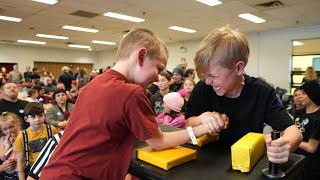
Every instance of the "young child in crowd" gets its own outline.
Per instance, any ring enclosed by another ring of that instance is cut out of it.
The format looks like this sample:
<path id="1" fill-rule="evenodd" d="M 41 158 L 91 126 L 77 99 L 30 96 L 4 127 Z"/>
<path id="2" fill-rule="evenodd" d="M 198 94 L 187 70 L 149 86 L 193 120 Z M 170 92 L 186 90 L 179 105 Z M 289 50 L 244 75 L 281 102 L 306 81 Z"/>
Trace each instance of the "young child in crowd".
<path id="1" fill-rule="evenodd" d="M 0 155 L 1 161 L 14 161 L 16 165 L 17 156 L 16 153 L 12 150 L 15 141 L 17 137 L 21 130 L 21 122 L 19 118 L 16 114 L 9 112 L 3 112 L 0 117 L 0 124 L 1 130 L 4 134 L 5 135 L 0 138 Z M 4 174 L 4 178 L 7 179 L 18 179 L 18 174 L 16 170 L 16 166 L 15 167 L 15 168 L 10 171 L 5 172 Z"/>
<path id="2" fill-rule="evenodd" d="M 86 85 L 77 100 L 77 103 L 70 118 L 62 139 L 52 155 L 47 165 L 42 171 L 40 178 L 41 180 L 62 179 L 124 179 L 128 172 L 134 146 L 136 139 L 144 141 L 154 149 L 159 150 L 183 144 L 191 140 L 188 131 L 184 130 L 169 132 L 162 132 L 155 119 L 149 100 L 145 95 L 145 91 L 148 85 L 158 80 L 158 76 L 166 67 L 168 56 L 168 51 L 165 45 L 152 31 L 142 28 L 133 28 L 120 42 L 116 56 L 116 63 L 113 68 L 100 75 L 95 77 L 90 83 Z M 208 124 L 211 126 L 202 125 L 191 128 L 197 138 L 207 133 L 215 132 L 227 128 L 228 124 L 227 117 L 212 112 L 208 118 Z"/>
<path id="3" fill-rule="evenodd" d="M 156 119 L 158 124 L 164 124 L 170 126 L 174 126 L 178 128 L 185 128 L 185 118 L 183 114 L 181 114 L 181 109 L 183 106 L 185 101 L 184 98 L 187 94 L 187 91 L 184 89 L 182 89 L 177 92 L 173 92 L 166 94 L 163 98 L 165 111 L 159 114 Z"/>
<path id="4" fill-rule="evenodd" d="M 26 134 L 20 133 L 17 138 L 14 147 L 14 151 L 17 155 L 17 168 L 20 180 L 25 179 L 30 167 L 31 167 L 49 138 L 56 134 L 57 132 L 56 128 L 52 126 L 46 126 L 44 123 L 45 118 L 44 114 L 44 110 L 42 105 L 36 102 L 32 102 L 27 104 L 24 110 L 24 116 L 25 114 L 24 120 L 31 125 L 25 130 Z M 28 145 L 27 149 L 24 147 L 25 141 Z M 27 154 L 26 150 L 28 150 Z"/>
<path id="5" fill-rule="evenodd" d="M 320 138 L 320 85 L 317 80 L 310 80 L 312 81 L 307 81 L 300 87 L 301 91 L 300 99 L 305 108 L 300 110 L 296 111 L 295 118 L 295 122 L 303 136 L 303 140 L 300 144 L 298 149 L 295 152 L 303 155 L 307 157 L 305 172 L 305 179 L 312 180 L 320 180 L 320 168 L 319 164 L 320 160 L 320 150 L 319 146 Z"/>

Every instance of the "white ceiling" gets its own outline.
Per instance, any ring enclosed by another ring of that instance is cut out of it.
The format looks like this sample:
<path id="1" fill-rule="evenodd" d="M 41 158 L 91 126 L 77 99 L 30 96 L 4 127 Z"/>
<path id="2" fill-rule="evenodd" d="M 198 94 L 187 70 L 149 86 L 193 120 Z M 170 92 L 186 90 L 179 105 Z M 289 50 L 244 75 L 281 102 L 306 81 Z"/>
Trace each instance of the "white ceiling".
<path id="1" fill-rule="evenodd" d="M 23 20 L 19 23 L 0 20 L 0 43 L 19 44 L 15 42 L 19 39 L 42 41 L 48 42 L 46 45 L 34 45 L 39 46 L 62 48 L 69 48 L 66 43 L 70 42 L 76 44 L 87 45 L 91 46 L 93 50 L 98 51 L 116 47 L 106 45 L 92 44 L 91 40 L 113 41 L 118 43 L 127 30 L 133 27 L 138 26 L 145 27 L 152 30 L 162 39 L 167 43 L 181 42 L 190 40 L 203 38 L 211 29 L 229 24 L 243 32 L 255 32 L 286 28 L 314 25 L 320 25 L 320 0 L 280 0 L 284 5 L 283 7 L 263 8 L 257 8 L 256 4 L 268 2 L 273 0 L 220 0 L 223 4 L 216 6 L 210 7 L 193 0 L 83 0 L 60 0 L 56 5 L 49 5 L 36 2 L 29 0 L 0 0 L 0 15 L 22 18 Z M 115 19 L 103 16 L 102 14 L 109 11 L 144 18 L 146 22 L 136 23 Z M 242 13 L 251 13 L 267 20 L 265 23 L 257 24 L 244 20 L 237 16 Z M 62 29 L 62 25 L 68 25 L 99 29 L 98 33 L 89 33 L 73 31 Z M 77 10 L 81 10 L 99 14 L 99 15 L 93 18 L 88 18 L 69 15 Z M 70 40 L 59 40 L 36 37 L 36 33 L 68 36 Z M 197 30 L 197 32 L 192 34 L 174 31 L 167 28 L 173 25 L 180 26 Z"/>

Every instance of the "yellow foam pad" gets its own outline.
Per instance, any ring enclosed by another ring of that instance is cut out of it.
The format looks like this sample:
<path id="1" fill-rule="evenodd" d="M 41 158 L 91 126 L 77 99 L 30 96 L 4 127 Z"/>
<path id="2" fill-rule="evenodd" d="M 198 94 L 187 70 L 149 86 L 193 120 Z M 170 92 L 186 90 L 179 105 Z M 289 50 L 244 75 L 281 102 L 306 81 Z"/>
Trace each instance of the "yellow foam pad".
<path id="1" fill-rule="evenodd" d="M 198 143 L 194 145 L 201 147 L 204 145 L 209 144 L 207 143 L 213 142 L 219 140 L 219 133 L 211 133 L 207 134 L 197 138 L 197 141 Z M 192 141 L 187 142 L 190 144 L 193 144 Z"/>
<path id="2" fill-rule="evenodd" d="M 165 170 L 168 170 L 174 167 L 182 164 L 191 160 L 197 159 L 196 158 L 196 150 L 179 146 L 173 148 L 162 150 L 154 150 L 149 146 L 143 148 L 137 149 L 137 158 L 144 161 L 159 167 Z"/>
<path id="3" fill-rule="evenodd" d="M 264 154 L 265 148 L 264 135 L 259 133 L 254 133 L 250 132 L 244 136 L 234 144 L 231 146 L 231 150 L 232 168 L 235 170 L 239 170 L 242 172 L 250 172 L 251 170 L 254 166 Z"/>

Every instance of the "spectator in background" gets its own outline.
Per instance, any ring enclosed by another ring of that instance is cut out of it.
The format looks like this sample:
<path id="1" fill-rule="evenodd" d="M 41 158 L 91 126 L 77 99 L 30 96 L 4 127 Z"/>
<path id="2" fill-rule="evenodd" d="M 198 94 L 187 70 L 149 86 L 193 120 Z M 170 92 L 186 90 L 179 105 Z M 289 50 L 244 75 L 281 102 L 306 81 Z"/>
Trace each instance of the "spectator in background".
<path id="1" fill-rule="evenodd" d="M 1 67 L 0 77 L 4 78 L 6 81 L 9 80 L 9 75 L 6 71 L 6 68 L 5 67 Z"/>
<path id="2" fill-rule="evenodd" d="M 295 112 L 298 110 L 303 108 L 305 106 L 302 103 L 301 97 L 300 97 L 302 92 L 301 92 L 300 88 L 296 88 L 294 91 L 293 98 L 293 103 L 291 107 L 287 108 L 288 113 L 292 115 L 293 116 L 295 116 Z"/>
<path id="3" fill-rule="evenodd" d="M 59 82 L 63 83 L 66 90 L 69 91 L 71 88 L 72 79 L 73 81 L 74 79 L 73 75 L 69 73 L 69 68 L 67 66 L 63 66 L 61 70 L 63 74 L 59 76 L 58 82 Z"/>
<path id="4" fill-rule="evenodd" d="M 29 102 L 38 102 L 39 104 L 38 96 L 39 98 L 39 93 L 37 89 L 33 88 L 31 88 L 30 90 L 29 88 L 28 95 L 28 96 L 25 100 Z"/>
<path id="5" fill-rule="evenodd" d="M 1 89 L 3 95 L 3 99 L 0 100 L 0 113 L 5 112 L 5 111 L 12 112 L 19 116 L 21 121 L 22 127 L 24 129 L 28 128 L 29 126 L 29 124 L 23 120 L 24 118 L 24 110 L 25 106 L 29 103 L 27 101 L 21 100 L 18 99 L 18 88 L 16 84 L 15 83 L 11 83 L 9 82 L 2 86 Z"/>
<path id="6" fill-rule="evenodd" d="M 46 112 L 46 118 L 45 120 L 46 124 L 52 125 L 55 126 L 58 131 L 64 130 L 68 122 L 67 122 L 72 112 L 73 112 L 74 104 L 68 103 L 67 100 L 66 91 L 62 89 L 59 89 L 55 90 L 52 96 L 52 98 L 55 102 Z"/>
<path id="7" fill-rule="evenodd" d="M 194 80 L 195 78 L 195 70 L 193 69 L 187 69 L 185 72 L 184 76 L 185 78 L 189 78 Z"/>
<path id="8" fill-rule="evenodd" d="M 29 77 L 31 80 L 40 80 L 40 77 L 39 72 L 37 68 L 33 68 L 32 73 Z"/>
<path id="9" fill-rule="evenodd" d="M 47 94 L 54 91 L 56 88 L 57 87 L 53 84 L 53 80 L 51 78 L 47 78 L 47 85 L 44 86 L 44 93 Z"/>
<path id="10" fill-rule="evenodd" d="M 94 79 L 98 74 L 96 70 L 92 70 L 91 74 L 90 75 L 90 81 Z"/>
<path id="11" fill-rule="evenodd" d="M 6 83 L 7 82 L 5 78 L 1 77 L 0 78 L 0 87 Z"/>
<path id="12" fill-rule="evenodd" d="M 43 71 L 40 78 L 40 82 L 41 82 L 45 85 L 47 85 L 47 80 L 50 78 L 48 72 L 47 71 Z"/>
<path id="13" fill-rule="evenodd" d="M 28 96 L 28 90 L 25 86 L 25 84 L 24 80 L 22 80 L 17 84 L 18 90 L 18 99 L 22 100 L 26 100 L 26 99 Z"/>
<path id="14" fill-rule="evenodd" d="M 75 72 L 74 75 L 74 79 L 78 79 L 77 78 L 79 74 L 79 69 L 81 68 L 77 67 Z"/>
<path id="15" fill-rule="evenodd" d="M 25 80 L 28 78 L 32 75 L 32 72 L 30 70 L 30 66 L 26 66 L 26 70 L 23 75 Z"/>
<path id="16" fill-rule="evenodd" d="M 62 83 L 58 83 L 56 87 L 56 89 L 62 89 L 66 91 L 67 98 L 68 102 L 72 103 L 73 105 L 75 102 L 75 100 L 71 94 L 69 90 L 68 92 L 65 88 L 64 84 Z"/>
<path id="17" fill-rule="evenodd" d="M 311 66 L 307 67 L 307 68 L 305 72 L 305 76 L 302 81 L 302 83 L 309 80 L 318 80 L 318 77 L 316 73 L 314 68 Z"/>
<path id="18" fill-rule="evenodd" d="M 19 70 L 18 72 L 18 67 L 16 63 L 14 66 L 13 64 L 13 70 L 9 72 L 9 77 L 10 81 L 17 83 L 21 82 L 19 81 L 23 79 L 23 76 L 21 72 Z"/>
<path id="19" fill-rule="evenodd" d="M 187 69 L 188 64 L 185 58 L 181 58 L 180 60 L 180 64 L 179 64 L 174 68 L 179 68 L 183 70 L 184 73 Z"/>
<path id="20" fill-rule="evenodd" d="M 180 68 L 175 68 L 172 73 L 173 73 L 173 76 L 172 77 L 174 81 L 174 83 L 170 85 L 169 89 L 170 87 L 170 91 L 171 90 L 175 92 L 176 92 L 182 88 L 183 81 L 183 77 L 184 73 L 182 69 Z"/>
<path id="21" fill-rule="evenodd" d="M 164 112 L 164 104 L 163 97 L 170 92 L 173 92 L 169 90 L 170 80 L 171 82 L 171 76 L 167 71 L 163 71 L 158 75 L 158 79 L 157 86 L 159 89 L 155 94 L 150 97 L 150 102 L 153 110 L 156 116 L 163 112 Z"/>
<path id="22" fill-rule="evenodd" d="M 86 70 L 84 68 L 80 68 L 79 71 L 79 73 L 76 79 L 76 82 L 78 86 L 81 85 L 81 86 L 86 85 L 89 81 L 90 80 L 88 76 L 86 74 Z"/>

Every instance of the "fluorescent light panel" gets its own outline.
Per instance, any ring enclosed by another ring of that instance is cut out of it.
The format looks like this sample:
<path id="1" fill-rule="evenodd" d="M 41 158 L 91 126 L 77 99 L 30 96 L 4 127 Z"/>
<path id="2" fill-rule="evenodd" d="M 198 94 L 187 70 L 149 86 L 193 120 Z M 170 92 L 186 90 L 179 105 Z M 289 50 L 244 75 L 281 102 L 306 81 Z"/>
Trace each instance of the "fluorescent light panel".
<path id="1" fill-rule="evenodd" d="M 0 20 L 4 20 L 8 21 L 19 22 L 23 20 L 20 18 L 11 17 L 7 16 L 0 16 Z"/>
<path id="2" fill-rule="evenodd" d="M 66 25 L 62 27 L 62 28 L 70 30 L 81 31 L 86 32 L 95 33 L 99 32 L 99 30 L 86 28 L 79 27 Z"/>
<path id="3" fill-rule="evenodd" d="M 70 44 L 67 46 L 75 48 L 80 48 L 91 49 L 91 47 L 90 46 L 82 45 Z"/>
<path id="4" fill-rule="evenodd" d="M 19 40 L 16 42 L 22 43 L 35 44 L 39 44 L 43 45 L 47 43 L 45 42 L 38 41 L 24 40 Z"/>
<path id="5" fill-rule="evenodd" d="M 47 4 L 53 5 L 57 3 L 59 1 L 57 0 L 31 0 L 33 1 Z"/>
<path id="6" fill-rule="evenodd" d="M 101 41 L 97 40 L 93 40 L 92 43 L 101 44 L 111 45 L 115 45 L 116 43 L 115 42 Z"/>
<path id="7" fill-rule="evenodd" d="M 217 0 L 195 0 L 201 3 L 205 4 L 209 6 L 214 6 L 222 4 L 222 2 Z"/>
<path id="8" fill-rule="evenodd" d="M 135 22 L 142 22 L 146 20 L 144 19 L 135 17 L 121 14 L 111 12 L 108 12 L 103 14 L 105 16 L 119 19 L 124 20 Z"/>
<path id="9" fill-rule="evenodd" d="M 293 46 L 299 46 L 304 44 L 298 41 L 293 41 Z"/>
<path id="10" fill-rule="evenodd" d="M 180 31 L 190 33 L 194 33 L 197 31 L 195 30 L 186 28 L 177 26 L 170 26 L 169 29 L 176 30 L 176 31 Z"/>
<path id="11" fill-rule="evenodd" d="M 253 15 L 249 13 L 244 13 L 246 14 L 240 14 L 238 15 L 239 17 L 255 23 L 262 23 L 267 21 L 257 16 Z"/>
<path id="12" fill-rule="evenodd" d="M 70 39 L 68 37 L 62 36 L 51 35 L 43 34 L 38 34 L 35 36 L 40 37 L 46 38 L 57 39 L 61 39 L 65 40 L 66 39 Z"/>

